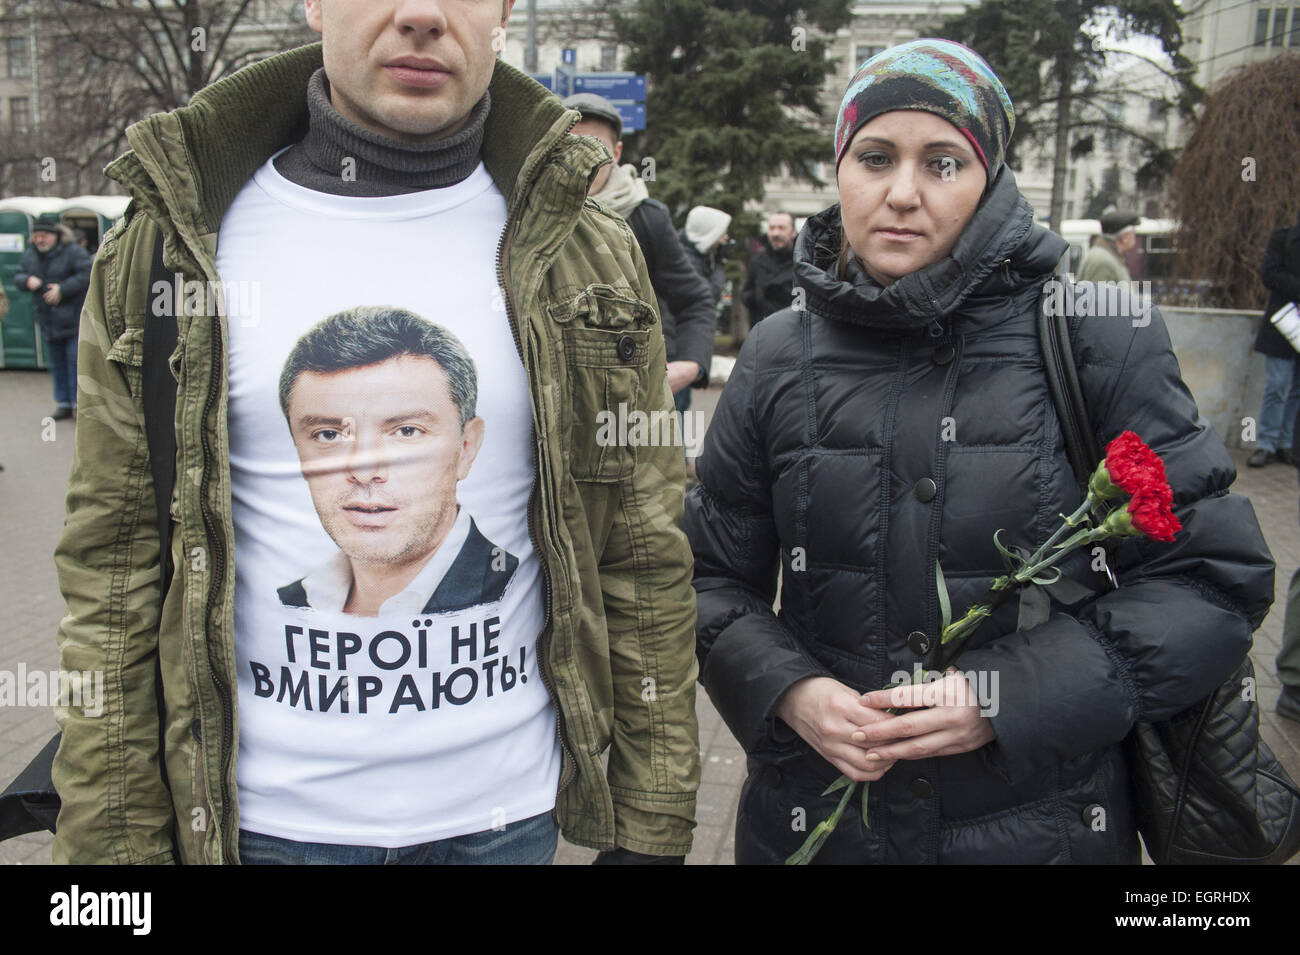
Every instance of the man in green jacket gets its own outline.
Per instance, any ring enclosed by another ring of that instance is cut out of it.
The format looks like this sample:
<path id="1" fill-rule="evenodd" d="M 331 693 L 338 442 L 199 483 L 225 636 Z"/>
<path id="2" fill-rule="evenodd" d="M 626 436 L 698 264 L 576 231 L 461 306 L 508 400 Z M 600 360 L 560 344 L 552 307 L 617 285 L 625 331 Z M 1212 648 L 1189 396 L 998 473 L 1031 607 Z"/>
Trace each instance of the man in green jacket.
<path id="1" fill-rule="evenodd" d="M 1111 212 L 1103 215 L 1100 220 L 1102 233 L 1084 255 L 1078 270 L 1077 280 L 1091 282 L 1126 283 L 1130 282 L 1130 275 L 1122 257 L 1137 243 L 1135 227 L 1140 220 L 1138 216 L 1120 212 Z"/>
<path id="2" fill-rule="evenodd" d="M 201 92 L 187 107 L 129 127 L 130 150 L 106 171 L 134 197 L 128 213 L 101 246 L 82 318 L 79 421 L 64 533 L 54 556 L 68 609 L 58 632 L 63 669 L 105 673 L 102 714 L 66 708 L 53 778 L 62 801 L 53 853 L 56 863 L 550 861 L 558 827 L 570 842 L 602 850 L 599 862 L 679 861 L 689 851 L 699 773 L 691 552 L 680 530 L 684 465 L 680 447 L 605 427 L 610 416 L 670 420 L 664 344 L 644 263 L 627 225 L 585 197 L 606 153 L 568 130 L 580 117 L 495 56 L 511 6 L 308 0 L 307 17 L 325 42 L 255 64 Z M 161 595 L 159 539 L 142 398 L 144 322 L 175 309 L 179 340 L 169 366 L 177 380 L 170 588 Z M 482 536 L 518 567 L 468 611 L 427 611 L 427 589 L 455 585 L 456 555 Z M 284 606 L 275 587 L 299 578 L 311 606 Z M 149 269 L 158 237 L 170 282 L 151 288 Z M 422 481 L 437 479 L 448 493 L 431 497 Z M 464 350 L 470 360 L 448 363 L 446 347 Z M 348 559 L 319 565 L 336 548 Z"/>

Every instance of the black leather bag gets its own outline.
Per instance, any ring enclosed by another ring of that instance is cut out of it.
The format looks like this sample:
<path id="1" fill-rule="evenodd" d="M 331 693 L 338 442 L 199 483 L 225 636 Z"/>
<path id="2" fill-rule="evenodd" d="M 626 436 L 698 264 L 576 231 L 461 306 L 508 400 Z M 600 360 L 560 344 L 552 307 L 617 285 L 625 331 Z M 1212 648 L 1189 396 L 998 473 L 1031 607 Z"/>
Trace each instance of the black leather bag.
<path id="1" fill-rule="evenodd" d="M 1138 722 L 1125 741 L 1136 800 L 1138 828 L 1151 859 L 1158 864 L 1281 864 L 1300 851 L 1300 790 L 1259 735 L 1260 717 L 1251 658 L 1247 655 L 1234 674 L 1206 699 L 1162 723 Z M 1065 435 L 1066 447 L 1074 472 L 1085 482 L 1102 456 L 1090 425 L 1070 346 L 1068 318 L 1040 308 L 1039 325 L 1040 341 L 1054 403 Z"/>
<path id="2" fill-rule="evenodd" d="M 1259 707 L 1254 698 L 1254 670 L 1248 655 L 1234 674 L 1205 701 L 1163 723 L 1138 723 L 1126 741 L 1137 800 L 1139 827 L 1149 854 L 1159 864 L 1283 864 L 1300 849 L 1300 791 L 1267 745 L 1259 737 Z"/>

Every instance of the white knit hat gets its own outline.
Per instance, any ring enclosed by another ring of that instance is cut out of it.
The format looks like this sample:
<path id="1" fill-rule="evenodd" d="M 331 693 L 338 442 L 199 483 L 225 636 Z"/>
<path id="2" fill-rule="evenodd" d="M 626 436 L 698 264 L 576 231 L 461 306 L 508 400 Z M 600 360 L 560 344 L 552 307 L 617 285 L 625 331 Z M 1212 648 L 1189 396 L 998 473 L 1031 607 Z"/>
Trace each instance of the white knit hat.
<path id="1" fill-rule="evenodd" d="M 695 206 L 687 215 L 685 230 L 687 238 L 702 255 L 707 254 L 714 244 L 729 228 L 732 216 L 715 208 L 704 206 Z"/>

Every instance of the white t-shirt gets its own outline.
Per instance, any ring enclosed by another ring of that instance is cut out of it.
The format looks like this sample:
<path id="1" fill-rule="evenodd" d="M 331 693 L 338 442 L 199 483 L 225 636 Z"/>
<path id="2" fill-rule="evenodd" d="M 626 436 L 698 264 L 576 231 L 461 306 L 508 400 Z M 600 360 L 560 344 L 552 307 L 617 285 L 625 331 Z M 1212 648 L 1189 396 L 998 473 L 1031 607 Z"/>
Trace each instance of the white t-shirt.
<path id="1" fill-rule="evenodd" d="M 235 611 L 239 739 L 237 774 L 242 828 L 297 841 L 400 847 L 491 829 L 553 809 L 561 764 L 556 716 L 538 669 L 535 645 L 545 617 L 541 570 L 528 533 L 527 506 L 534 478 L 530 395 L 496 275 L 496 252 L 506 219 L 505 200 L 482 165 L 455 186 L 394 197 L 348 198 L 314 192 L 285 180 L 268 161 L 243 188 L 223 219 L 216 258 L 229 316 L 229 424 L 236 567 Z"/>

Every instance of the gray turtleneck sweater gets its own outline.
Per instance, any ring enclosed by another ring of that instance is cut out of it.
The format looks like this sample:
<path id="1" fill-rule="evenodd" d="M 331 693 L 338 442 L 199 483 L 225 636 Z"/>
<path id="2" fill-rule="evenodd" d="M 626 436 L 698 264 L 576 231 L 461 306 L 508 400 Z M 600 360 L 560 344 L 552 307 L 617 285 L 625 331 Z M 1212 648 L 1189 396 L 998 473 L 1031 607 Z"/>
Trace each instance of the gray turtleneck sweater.
<path id="1" fill-rule="evenodd" d="M 330 101 L 328 82 L 323 69 L 318 69 L 308 82 L 307 97 L 310 118 L 307 136 L 275 159 L 274 166 L 287 180 L 313 190 L 339 196 L 364 197 L 390 196 L 454 185 L 467 178 L 480 162 L 484 125 L 490 106 L 490 95 L 486 92 L 471 111 L 467 125 L 449 137 L 419 144 L 397 141 L 365 129 L 340 114 Z"/>

